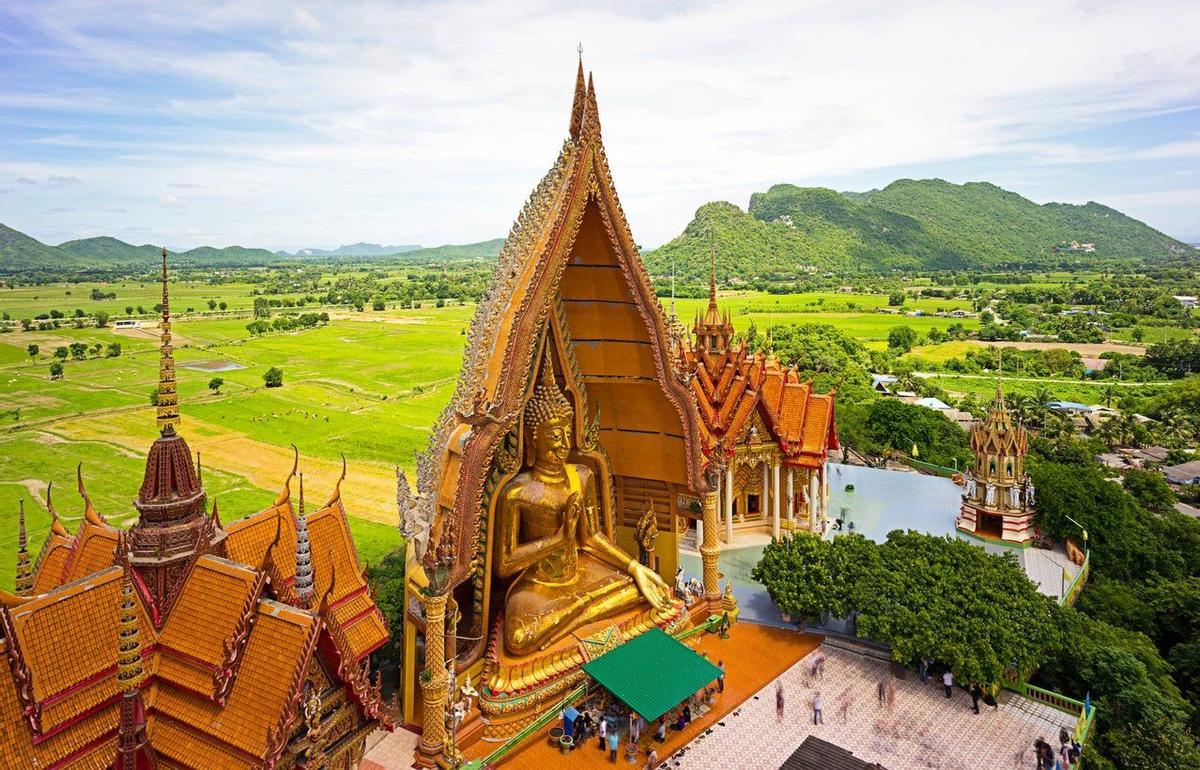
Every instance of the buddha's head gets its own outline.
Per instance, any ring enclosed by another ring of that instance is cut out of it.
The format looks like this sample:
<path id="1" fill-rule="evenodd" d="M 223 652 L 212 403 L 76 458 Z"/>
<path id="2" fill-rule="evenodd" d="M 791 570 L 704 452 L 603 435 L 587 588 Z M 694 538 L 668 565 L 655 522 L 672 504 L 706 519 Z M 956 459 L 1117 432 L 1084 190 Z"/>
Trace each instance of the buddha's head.
<path id="1" fill-rule="evenodd" d="M 553 469 L 561 468 L 568 458 L 571 448 L 571 435 L 573 419 L 573 410 L 569 402 L 560 390 L 554 377 L 553 366 L 548 348 L 538 383 L 525 407 L 524 418 L 534 453 L 534 462 L 544 468 Z"/>

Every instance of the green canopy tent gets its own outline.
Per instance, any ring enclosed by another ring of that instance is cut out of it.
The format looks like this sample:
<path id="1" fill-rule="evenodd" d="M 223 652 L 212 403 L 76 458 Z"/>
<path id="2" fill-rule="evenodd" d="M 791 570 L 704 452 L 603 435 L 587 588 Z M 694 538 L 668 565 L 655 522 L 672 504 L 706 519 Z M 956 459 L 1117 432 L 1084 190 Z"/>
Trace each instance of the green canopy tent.
<path id="1" fill-rule="evenodd" d="M 706 659 L 658 628 L 653 628 L 594 660 L 584 664 L 584 671 L 615 696 L 648 721 L 654 720 L 721 676 L 721 670 Z"/>

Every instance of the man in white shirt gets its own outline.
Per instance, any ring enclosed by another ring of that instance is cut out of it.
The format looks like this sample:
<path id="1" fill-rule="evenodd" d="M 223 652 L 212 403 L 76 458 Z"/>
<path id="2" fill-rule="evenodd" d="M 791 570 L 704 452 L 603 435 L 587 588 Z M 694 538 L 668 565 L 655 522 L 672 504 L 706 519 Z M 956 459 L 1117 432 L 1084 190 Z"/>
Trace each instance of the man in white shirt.
<path id="1" fill-rule="evenodd" d="M 943 681 L 945 696 L 949 700 L 952 696 L 953 676 L 952 671 L 948 670 L 943 673 Z"/>

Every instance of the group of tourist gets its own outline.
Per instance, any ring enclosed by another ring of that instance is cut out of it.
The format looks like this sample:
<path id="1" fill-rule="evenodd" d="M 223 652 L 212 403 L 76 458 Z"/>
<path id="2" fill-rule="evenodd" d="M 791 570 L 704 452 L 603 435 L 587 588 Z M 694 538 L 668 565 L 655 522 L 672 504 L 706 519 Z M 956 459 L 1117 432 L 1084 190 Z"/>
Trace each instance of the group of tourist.
<path id="1" fill-rule="evenodd" d="M 1057 753 L 1049 742 L 1042 738 L 1036 739 L 1033 746 L 1037 760 L 1037 770 L 1070 770 L 1078 764 L 1082 749 L 1081 745 L 1064 729 L 1059 734 L 1060 747 Z"/>
<path id="2" fill-rule="evenodd" d="M 618 763 L 618 751 L 621 745 L 635 744 L 640 754 L 645 743 L 645 770 L 654 770 L 660 763 L 657 744 L 664 744 L 670 731 L 680 732 L 686 729 L 692 721 L 710 709 L 717 695 L 724 692 L 725 667 L 722 660 L 716 664 L 721 673 L 712 685 L 699 690 L 650 724 L 647 720 L 614 698 L 602 692 L 586 702 L 581 710 L 569 705 L 560 712 L 563 734 L 571 737 L 570 750 L 585 746 L 594 737 L 597 749 L 608 752 L 610 763 Z"/>

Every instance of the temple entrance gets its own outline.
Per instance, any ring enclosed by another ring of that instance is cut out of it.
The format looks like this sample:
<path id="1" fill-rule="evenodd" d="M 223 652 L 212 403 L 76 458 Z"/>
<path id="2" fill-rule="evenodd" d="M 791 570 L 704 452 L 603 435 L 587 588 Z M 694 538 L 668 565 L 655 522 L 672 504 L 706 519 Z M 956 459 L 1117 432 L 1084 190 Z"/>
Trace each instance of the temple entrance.
<path id="1" fill-rule="evenodd" d="M 996 539 L 1001 539 L 1003 534 L 1003 516 L 996 514 L 992 514 L 982 511 L 978 511 L 977 516 L 977 520 L 976 533 L 981 536 Z"/>

